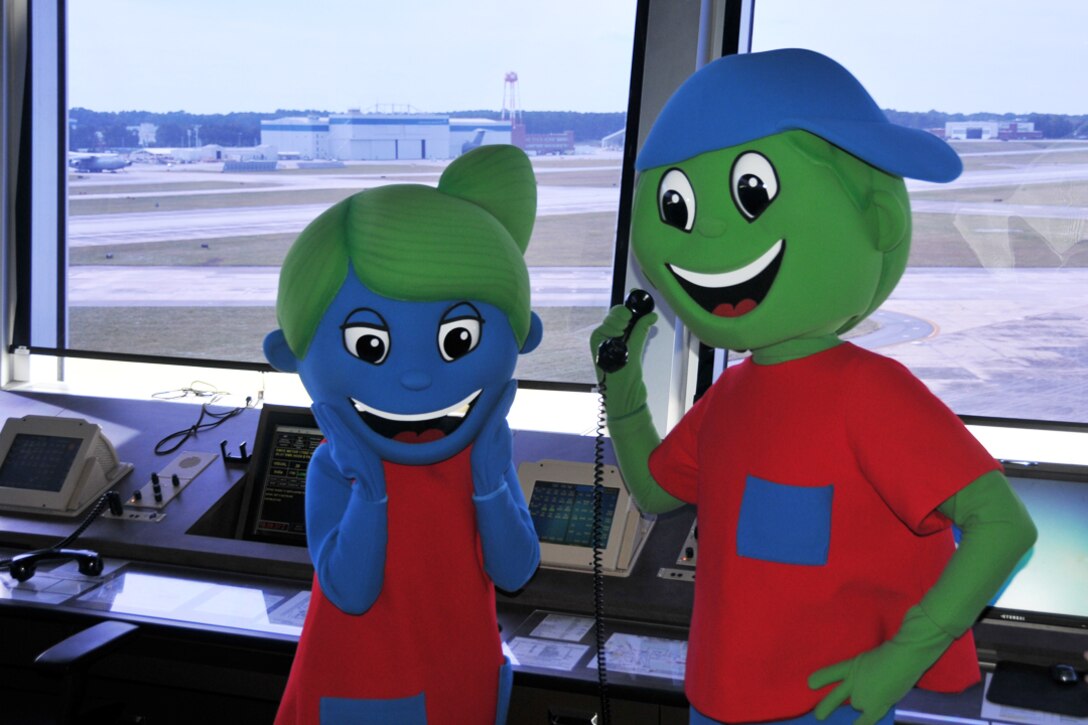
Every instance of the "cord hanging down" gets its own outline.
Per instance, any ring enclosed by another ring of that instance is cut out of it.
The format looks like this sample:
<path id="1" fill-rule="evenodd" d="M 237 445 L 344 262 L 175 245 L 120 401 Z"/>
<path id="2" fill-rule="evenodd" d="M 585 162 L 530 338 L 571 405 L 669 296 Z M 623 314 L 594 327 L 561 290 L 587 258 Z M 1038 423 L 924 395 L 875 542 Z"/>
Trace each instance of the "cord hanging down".
<path id="1" fill-rule="evenodd" d="M 604 431 L 606 424 L 606 408 L 605 404 L 606 384 L 603 378 L 597 389 L 600 396 L 594 452 L 593 497 L 593 528 L 592 543 L 593 591 L 595 636 L 597 655 L 597 668 L 600 703 L 600 717 L 599 725 L 610 725 L 610 706 L 607 690 L 606 634 L 604 626 L 604 581 L 602 567 L 602 550 L 605 545 L 603 539 L 603 459 Z"/>

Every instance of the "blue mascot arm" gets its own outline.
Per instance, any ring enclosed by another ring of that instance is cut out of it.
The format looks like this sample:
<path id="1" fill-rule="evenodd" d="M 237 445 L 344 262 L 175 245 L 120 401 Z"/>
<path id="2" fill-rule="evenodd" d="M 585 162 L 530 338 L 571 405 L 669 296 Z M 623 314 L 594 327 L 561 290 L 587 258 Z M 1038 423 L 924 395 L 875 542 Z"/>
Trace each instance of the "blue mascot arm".
<path id="1" fill-rule="evenodd" d="M 506 417 L 516 394 L 516 380 L 507 384 L 488 421 L 484 424 L 473 445 L 471 460 L 477 521 L 483 548 L 485 569 L 496 585 L 504 590 L 513 591 L 522 587 L 534 573 L 540 561 L 539 542 L 512 461 L 512 435 Z"/>
<path id="2" fill-rule="evenodd" d="M 502 485 L 490 494 L 473 496 L 483 549 L 485 569 L 497 587 L 507 591 L 515 591 L 525 585 L 535 572 L 540 560 L 539 542 L 512 461 L 502 479 Z"/>
<path id="3" fill-rule="evenodd" d="M 336 607 L 349 614 L 363 614 L 374 602 L 382 590 L 387 538 L 387 499 L 369 500 L 363 485 L 353 483 L 342 475 L 333 460 L 331 445 L 323 444 L 315 451 L 308 468 L 307 478 L 306 513 L 308 547 L 322 592 Z"/>

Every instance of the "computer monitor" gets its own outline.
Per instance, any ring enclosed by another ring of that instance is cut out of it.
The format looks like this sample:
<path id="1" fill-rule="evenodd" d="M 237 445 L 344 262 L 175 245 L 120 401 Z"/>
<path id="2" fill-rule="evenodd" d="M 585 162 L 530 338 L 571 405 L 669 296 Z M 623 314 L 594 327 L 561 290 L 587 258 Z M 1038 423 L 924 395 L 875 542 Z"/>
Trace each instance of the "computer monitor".
<path id="1" fill-rule="evenodd" d="M 1073 472 L 1044 468 L 1029 473 L 1007 470 L 1010 483 L 1025 505 L 1038 530 L 1038 538 L 1033 548 L 1022 560 L 1011 578 L 994 600 L 987 616 L 998 621 L 1080 629 L 1088 631 L 1088 470 Z"/>
<path id="2" fill-rule="evenodd" d="M 1007 582 L 984 611 L 973 629 L 980 662 L 996 668 L 1043 668 L 1046 682 L 1051 682 L 1047 669 L 1056 664 L 1067 664 L 1084 670 L 1084 653 L 1088 648 L 1088 466 L 1063 463 L 1023 461 L 1005 461 L 1005 473 L 1033 520 L 1038 532 L 1037 542 L 1021 560 Z M 997 694 L 988 692 L 995 702 L 1004 702 L 1009 693 L 1022 689 L 1015 678 L 1003 682 Z M 1077 427 L 1077 432 L 1088 432 L 1088 428 Z"/>
<path id="3" fill-rule="evenodd" d="M 593 464 L 558 460 L 522 462 L 518 469 L 520 483 L 540 543 L 542 567 L 588 572 L 593 569 L 595 535 L 593 527 L 595 474 L 599 474 L 601 481 L 601 502 L 600 561 L 602 573 L 617 576 L 628 576 L 632 570 L 653 524 L 652 519 L 642 517 L 630 497 L 617 467 L 613 465 L 604 465 L 596 472 Z"/>
<path id="4" fill-rule="evenodd" d="M 590 547 L 594 544 L 593 520 L 594 514 L 594 488 L 592 484 L 537 480 L 528 503 L 530 512 L 539 540 L 543 543 Z M 620 489 L 613 487 L 602 487 L 601 502 L 601 529 L 600 540 L 602 545 L 608 541 Z"/>
<path id="5" fill-rule="evenodd" d="M 324 438 L 309 408 L 274 405 L 264 405 L 259 421 L 244 496 L 238 538 L 255 541 L 306 546 L 305 507 L 305 487 L 307 468 L 314 451 Z"/>

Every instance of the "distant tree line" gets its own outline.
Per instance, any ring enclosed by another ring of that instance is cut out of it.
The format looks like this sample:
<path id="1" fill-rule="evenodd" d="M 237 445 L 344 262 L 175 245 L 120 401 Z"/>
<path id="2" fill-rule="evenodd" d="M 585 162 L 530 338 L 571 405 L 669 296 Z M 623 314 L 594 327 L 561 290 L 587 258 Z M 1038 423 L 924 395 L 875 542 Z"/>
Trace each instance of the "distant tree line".
<path id="1" fill-rule="evenodd" d="M 1026 114 L 998 113 L 981 113 L 967 114 L 932 111 L 922 112 L 907 112 L 892 110 L 884 110 L 890 121 L 896 124 L 919 129 L 931 129 L 944 128 L 946 122 L 981 121 L 1023 121 L 1032 122 L 1036 131 L 1040 131 L 1045 139 L 1088 138 L 1088 115 L 1067 115 L 1032 113 Z"/>
<path id="2" fill-rule="evenodd" d="M 260 143 L 260 120 L 293 116 L 328 116 L 331 112 L 322 110 L 279 109 L 271 113 L 243 112 L 220 114 L 194 114 L 181 111 L 154 113 L 143 111 L 98 112 L 83 108 L 72 108 L 69 112 L 69 146 L 71 150 L 94 150 L 135 148 L 139 146 L 138 126 L 148 122 L 156 127 L 154 146 L 179 147 L 213 144 L 229 147 L 255 146 Z M 934 111 L 910 112 L 887 110 L 886 114 L 893 123 L 920 129 L 943 128 L 947 121 L 990 120 L 1023 120 L 1033 122 L 1046 139 L 1088 137 L 1088 115 L 1028 114 L 1024 115 L 983 113 L 969 114 L 953 114 Z M 625 127 L 626 113 L 587 113 L 567 111 L 524 111 L 519 113 L 528 133 L 548 133 L 573 131 L 577 143 L 593 143 Z M 449 112 L 449 116 L 499 119 L 502 112 L 487 110 Z"/>
<path id="3" fill-rule="evenodd" d="M 154 145 L 162 147 L 180 147 L 213 144 L 229 147 L 253 146 L 260 143 L 260 119 L 282 115 L 243 112 L 224 114 L 193 114 L 182 111 L 155 113 L 141 111 L 97 112 L 82 108 L 72 108 L 69 112 L 69 149 L 74 150 L 88 150 L 122 148 L 135 148 L 139 146 L 138 126 L 144 122 L 157 126 Z M 302 112 L 289 112 L 295 116 Z"/>

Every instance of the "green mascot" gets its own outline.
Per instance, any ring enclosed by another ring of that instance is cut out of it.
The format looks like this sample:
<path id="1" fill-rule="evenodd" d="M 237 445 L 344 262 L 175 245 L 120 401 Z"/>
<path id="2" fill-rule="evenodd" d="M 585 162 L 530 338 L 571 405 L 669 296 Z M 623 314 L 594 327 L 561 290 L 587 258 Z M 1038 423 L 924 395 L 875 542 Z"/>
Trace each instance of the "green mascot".
<path id="1" fill-rule="evenodd" d="M 624 478 L 643 511 L 664 512 L 687 502 L 697 505 L 700 547 L 685 685 L 693 723 L 792 722 L 891 723 L 896 702 L 914 686 L 956 692 L 979 681 L 979 668 L 969 628 L 1036 537 L 1034 526 L 997 464 L 949 410 L 900 364 L 840 339 L 886 299 L 906 269 L 912 220 L 903 177 L 950 182 L 963 169 L 956 152 L 932 134 L 892 125 L 857 80 L 836 62 L 811 51 L 790 49 L 719 58 L 690 77 L 667 103 L 640 152 L 632 234 L 634 256 L 649 282 L 689 329 L 707 346 L 752 352 L 750 358 L 729 367 L 662 441 L 647 409 L 639 355 L 655 316 L 644 316 L 630 329 L 631 362 L 606 378 L 607 421 Z M 591 348 L 624 332 L 633 314 L 620 305 L 594 333 Z M 963 534 L 957 548 L 952 524 Z"/>

